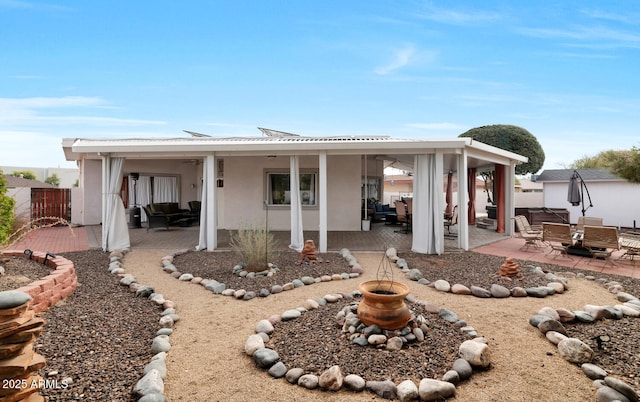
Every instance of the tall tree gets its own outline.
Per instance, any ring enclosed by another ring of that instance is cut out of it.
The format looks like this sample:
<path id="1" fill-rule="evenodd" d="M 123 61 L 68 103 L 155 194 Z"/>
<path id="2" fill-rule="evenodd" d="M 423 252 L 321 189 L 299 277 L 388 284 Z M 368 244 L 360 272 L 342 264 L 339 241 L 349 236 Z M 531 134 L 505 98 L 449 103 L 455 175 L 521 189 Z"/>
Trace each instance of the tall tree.
<path id="1" fill-rule="evenodd" d="M 608 150 L 600 152 L 594 156 L 585 156 L 573 162 L 570 167 L 575 169 L 584 168 L 602 168 L 607 169 L 612 173 L 633 183 L 640 183 L 640 149 L 634 146 L 629 150 Z"/>
<path id="2" fill-rule="evenodd" d="M 525 129 L 519 126 L 499 124 L 477 127 L 459 135 L 459 137 L 469 137 L 480 142 L 524 156 L 528 157 L 528 162 L 516 166 L 515 170 L 516 174 L 523 175 L 530 173 L 537 173 L 542 167 L 545 160 L 545 154 L 540 144 L 535 136 Z M 493 192 L 493 187 L 494 171 L 488 171 L 478 172 L 484 180 L 489 202 L 493 203 L 491 196 Z"/>
<path id="3" fill-rule="evenodd" d="M 53 173 L 53 174 L 45 179 L 45 183 L 47 183 L 57 187 L 60 185 L 60 179 L 56 173 Z"/>

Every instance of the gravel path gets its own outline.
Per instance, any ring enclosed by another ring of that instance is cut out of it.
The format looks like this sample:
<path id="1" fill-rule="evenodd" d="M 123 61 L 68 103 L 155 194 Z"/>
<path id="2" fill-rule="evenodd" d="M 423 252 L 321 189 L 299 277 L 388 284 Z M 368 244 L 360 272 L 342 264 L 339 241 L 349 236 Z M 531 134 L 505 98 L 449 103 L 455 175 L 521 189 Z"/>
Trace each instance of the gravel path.
<path id="1" fill-rule="evenodd" d="M 249 394 L 252 399 L 268 401 L 295 400 L 323 401 L 372 400 L 372 394 L 331 393 L 307 390 L 270 377 L 256 367 L 243 351 L 245 339 L 254 332 L 256 321 L 301 305 L 308 298 L 317 299 L 328 293 L 353 291 L 361 281 L 374 279 L 380 262 L 380 253 L 354 253 L 366 272 L 361 278 L 351 280 L 326 282 L 249 301 L 239 301 L 229 297 L 214 295 L 201 286 L 177 280 L 161 271 L 160 258 L 176 250 L 135 250 L 125 255 L 124 270 L 175 302 L 177 313 L 181 317 L 171 338 L 172 349 L 167 357 L 168 373 L 165 394 L 170 401 L 246 401 Z M 149 358 L 148 352 L 160 312 L 153 303 L 138 299 L 117 283 L 117 277 L 106 273 L 106 254 L 96 251 L 64 255 L 75 262 L 81 286 L 64 302 L 45 314 L 47 326 L 39 341 L 39 352 L 45 355 L 48 365 L 42 373 L 59 370 L 59 379 L 69 375 L 74 381 L 70 394 L 51 393 L 51 400 L 73 400 L 75 394 L 85 393 L 83 400 L 127 400 L 130 387 L 136 382 Z M 406 283 L 414 296 L 452 310 L 489 339 L 493 365 L 490 370 L 474 374 L 472 379 L 458 386 L 456 393 L 459 400 L 493 400 L 500 401 L 545 400 L 581 401 L 594 399 L 594 387 L 578 368 L 559 357 L 554 347 L 528 323 L 528 318 L 544 306 L 580 309 L 586 304 L 612 305 L 617 303 L 613 295 L 592 281 L 571 278 L 569 292 L 544 299 L 525 298 L 485 299 L 441 293 L 429 287 L 406 280 L 395 270 L 396 279 Z M 430 280 L 449 279 L 452 283 L 470 281 L 479 285 L 496 282 L 493 276 L 504 259 L 473 253 L 454 253 L 443 256 L 422 257 L 411 261 Z M 628 374 L 638 376 L 640 365 L 632 356 L 640 356 L 634 334 L 640 333 L 639 319 L 602 322 L 612 334 L 619 334 L 596 359 L 629 383 Z M 195 255 L 204 259 L 220 258 L 222 267 L 236 260 L 228 255 L 202 252 Z M 640 295 L 638 280 L 609 276 L 620 280 L 629 293 Z M 596 326 L 577 326 L 570 330 L 586 342 Z M 298 333 L 298 324 L 276 326 L 279 335 Z M 200 266 L 196 260 L 184 266 L 176 257 L 176 266 L 183 272 L 189 272 L 189 266 Z M 327 322 L 327 317 L 314 317 L 308 312 L 310 322 Z M 565 267 L 542 266 L 555 271 L 570 271 Z M 302 348 L 301 354 L 312 354 L 312 348 Z M 70 318 L 79 325 L 69 327 Z M 314 339 L 305 339 L 311 345 Z"/>

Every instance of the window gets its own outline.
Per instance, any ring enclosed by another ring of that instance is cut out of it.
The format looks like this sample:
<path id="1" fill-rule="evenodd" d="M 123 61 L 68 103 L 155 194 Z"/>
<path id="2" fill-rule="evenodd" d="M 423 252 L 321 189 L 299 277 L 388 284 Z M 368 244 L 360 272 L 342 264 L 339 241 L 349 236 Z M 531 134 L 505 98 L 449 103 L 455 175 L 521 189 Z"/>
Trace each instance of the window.
<path id="1" fill-rule="evenodd" d="M 290 173 L 267 173 L 267 191 L 268 203 L 271 205 L 290 205 L 291 201 L 290 190 Z M 316 173 L 300 173 L 300 195 L 301 205 L 306 206 L 316 206 Z"/>

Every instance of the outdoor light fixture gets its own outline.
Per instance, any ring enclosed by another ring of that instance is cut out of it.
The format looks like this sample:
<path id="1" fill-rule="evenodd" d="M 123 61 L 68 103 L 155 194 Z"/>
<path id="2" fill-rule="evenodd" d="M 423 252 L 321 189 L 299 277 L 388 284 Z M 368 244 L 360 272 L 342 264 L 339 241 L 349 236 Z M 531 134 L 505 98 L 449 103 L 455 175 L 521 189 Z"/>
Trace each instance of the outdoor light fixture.
<path id="1" fill-rule="evenodd" d="M 48 257 L 55 258 L 56 258 L 56 255 L 52 253 L 48 252 L 45 255 L 45 257 L 43 261 L 43 265 L 46 265 L 47 259 Z"/>
<path id="2" fill-rule="evenodd" d="M 24 252 L 24 254 L 29 256 L 29 260 L 33 259 L 32 258 L 33 251 L 29 249 L 25 249 Z"/>
<path id="3" fill-rule="evenodd" d="M 133 206 L 136 206 L 137 204 L 136 192 L 137 181 L 139 178 L 139 173 L 130 173 L 130 176 L 133 181 Z"/>

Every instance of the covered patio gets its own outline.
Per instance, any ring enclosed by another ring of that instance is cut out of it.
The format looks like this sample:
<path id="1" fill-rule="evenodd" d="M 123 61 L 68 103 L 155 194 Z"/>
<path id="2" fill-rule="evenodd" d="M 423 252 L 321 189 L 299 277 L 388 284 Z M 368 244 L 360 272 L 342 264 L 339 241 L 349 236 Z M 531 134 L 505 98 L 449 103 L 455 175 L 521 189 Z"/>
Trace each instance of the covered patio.
<path id="1" fill-rule="evenodd" d="M 201 200 L 200 231 L 196 244 L 199 249 L 214 250 L 228 246 L 227 232 L 256 224 L 263 225 L 267 215 L 269 231 L 289 233 L 282 243 L 294 249 L 301 249 L 304 239 L 314 239 L 320 252 L 348 246 L 350 242 L 361 244 L 360 249 L 381 249 L 388 245 L 428 254 L 442 254 L 447 247 L 467 250 L 473 247 L 470 231 L 475 227 L 474 191 L 464 191 L 480 169 L 492 169 L 496 172 L 494 184 L 498 206 L 497 232 L 499 236 L 511 234 L 515 166 L 528 158 L 466 138 L 442 139 L 396 139 L 378 136 L 310 137 L 263 129 L 265 137 L 215 138 L 200 134 L 191 138 L 121 139 L 100 140 L 88 139 L 64 139 L 63 146 L 68 160 L 77 160 L 81 169 L 80 187 L 73 202 L 82 215 L 72 222 L 86 226 L 102 223 L 102 249 L 109 250 L 136 247 L 136 242 L 127 229 L 127 216 L 122 201 L 130 189 L 123 186 L 127 178 L 140 174 L 164 176 L 172 175 L 176 187 L 174 199 L 183 209 L 190 200 Z M 360 191 L 371 175 L 383 177 L 383 161 L 408 167 L 414 178 L 410 234 L 401 239 L 382 235 L 386 230 L 360 233 L 361 211 L 369 195 Z M 445 238 L 444 214 L 454 205 L 458 206 L 457 236 L 453 239 Z M 457 175 L 459 190 L 455 199 L 446 200 L 441 181 L 448 173 Z"/>

